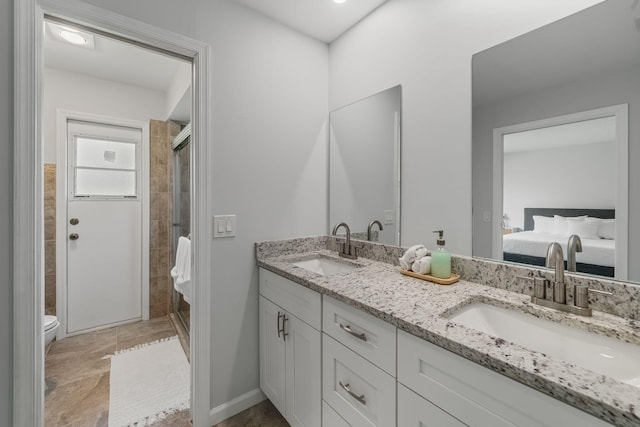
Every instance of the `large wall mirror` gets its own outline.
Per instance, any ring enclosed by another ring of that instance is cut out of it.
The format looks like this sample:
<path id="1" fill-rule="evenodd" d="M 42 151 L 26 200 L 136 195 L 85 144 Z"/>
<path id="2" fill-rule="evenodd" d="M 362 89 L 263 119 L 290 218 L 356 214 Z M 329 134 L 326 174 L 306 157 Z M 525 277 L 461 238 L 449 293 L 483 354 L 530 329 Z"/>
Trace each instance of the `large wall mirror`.
<path id="1" fill-rule="evenodd" d="M 329 233 L 336 223 L 344 222 L 349 225 L 352 238 L 400 245 L 400 174 L 401 130 L 401 86 L 395 86 L 330 113 L 329 180 Z"/>
<path id="2" fill-rule="evenodd" d="M 474 55 L 473 60 L 473 124 L 472 147 L 473 169 L 473 256 L 537 265 L 543 265 L 549 241 L 558 241 L 563 247 L 566 258 L 568 236 L 576 233 L 582 240 L 583 251 L 577 254 L 578 272 L 613 277 L 620 280 L 640 281 L 640 264 L 631 262 L 640 256 L 640 9 L 637 1 L 608 0 L 561 20 Z"/>

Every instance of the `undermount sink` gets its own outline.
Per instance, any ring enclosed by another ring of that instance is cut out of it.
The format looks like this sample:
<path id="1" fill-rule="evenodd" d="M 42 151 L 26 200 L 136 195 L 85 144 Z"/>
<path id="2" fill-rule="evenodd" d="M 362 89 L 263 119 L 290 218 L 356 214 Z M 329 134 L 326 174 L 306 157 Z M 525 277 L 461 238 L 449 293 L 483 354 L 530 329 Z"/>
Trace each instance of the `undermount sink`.
<path id="1" fill-rule="evenodd" d="M 613 378 L 640 388 L 640 346 L 585 331 L 516 311 L 483 303 L 473 303 L 462 308 L 447 319 L 451 321 L 519 345 L 527 348 Z"/>
<path id="2" fill-rule="evenodd" d="M 316 257 L 299 261 L 293 263 L 293 265 L 323 276 L 328 276 L 340 273 L 348 272 L 360 267 L 359 265 L 351 264 L 334 260 L 330 258 L 318 256 Z"/>

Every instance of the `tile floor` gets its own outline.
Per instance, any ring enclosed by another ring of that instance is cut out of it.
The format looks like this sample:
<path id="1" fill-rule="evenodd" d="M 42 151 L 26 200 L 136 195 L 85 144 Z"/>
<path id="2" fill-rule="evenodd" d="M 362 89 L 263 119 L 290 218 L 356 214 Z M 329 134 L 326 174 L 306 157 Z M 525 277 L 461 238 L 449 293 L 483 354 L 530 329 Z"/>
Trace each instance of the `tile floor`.
<path id="1" fill-rule="evenodd" d="M 147 321 L 143 321 L 67 338 L 59 342 L 53 342 L 45 358 L 45 375 L 48 389 L 45 395 L 45 427 L 108 427 L 110 359 L 102 357 L 112 354 L 116 351 L 175 335 L 176 331 L 168 316 Z M 287 423 L 269 401 L 265 401 L 215 426 L 216 427 L 247 427 L 252 426 L 287 427 Z M 175 427 L 190 426 L 188 411 L 180 411 L 152 425 L 155 427 Z"/>

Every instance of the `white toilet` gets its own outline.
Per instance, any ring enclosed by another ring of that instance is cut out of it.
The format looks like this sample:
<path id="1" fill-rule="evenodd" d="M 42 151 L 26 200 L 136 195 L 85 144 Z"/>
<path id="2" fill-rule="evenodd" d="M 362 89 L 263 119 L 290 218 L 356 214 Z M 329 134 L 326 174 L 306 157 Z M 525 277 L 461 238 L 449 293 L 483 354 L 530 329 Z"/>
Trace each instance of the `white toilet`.
<path id="1" fill-rule="evenodd" d="M 59 322 L 55 316 L 51 315 L 44 315 L 44 325 L 45 345 L 45 349 L 52 341 L 55 337 L 59 326 Z"/>

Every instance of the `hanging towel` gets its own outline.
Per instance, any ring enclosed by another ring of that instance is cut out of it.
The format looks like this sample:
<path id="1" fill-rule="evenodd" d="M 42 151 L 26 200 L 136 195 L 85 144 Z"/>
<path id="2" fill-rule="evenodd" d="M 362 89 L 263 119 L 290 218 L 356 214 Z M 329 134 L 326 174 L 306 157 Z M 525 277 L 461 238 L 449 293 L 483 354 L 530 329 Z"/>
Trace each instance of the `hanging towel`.
<path id="1" fill-rule="evenodd" d="M 178 246 L 176 256 L 176 265 L 172 268 L 171 273 L 174 283 L 174 289 L 182 294 L 187 303 L 191 304 L 191 241 L 185 237 L 180 237 L 178 241 Z"/>

